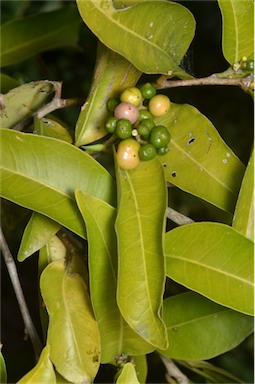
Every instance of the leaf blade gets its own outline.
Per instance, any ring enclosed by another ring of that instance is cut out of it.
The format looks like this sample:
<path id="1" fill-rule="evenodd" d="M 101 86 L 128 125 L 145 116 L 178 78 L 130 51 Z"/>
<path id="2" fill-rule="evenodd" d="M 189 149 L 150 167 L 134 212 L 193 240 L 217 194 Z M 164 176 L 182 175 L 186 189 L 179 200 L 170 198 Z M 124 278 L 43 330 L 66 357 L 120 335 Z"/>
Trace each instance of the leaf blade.
<path id="1" fill-rule="evenodd" d="M 76 8 L 72 6 L 68 6 L 56 11 L 32 15 L 23 19 L 12 20 L 2 25 L 0 29 L 1 33 L 5 37 L 2 41 L 1 53 L 0 57 L 2 66 L 6 66 L 18 63 L 46 50 L 55 49 L 66 46 L 77 47 L 78 37 L 78 32 L 80 25 L 80 19 Z"/>
<path id="2" fill-rule="evenodd" d="M 231 227 L 218 223 L 201 223 L 189 224 L 170 231 L 166 234 L 165 241 L 166 271 L 167 276 L 183 285 L 224 306 L 249 315 L 253 315 L 253 243 Z"/>
<path id="3" fill-rule="evenodd" d="M 118 195 L 118 209 L 116 223 L 116 230 L 118 241 L 119 266 L 118 273 L 117 301 L 122 314 L 127 323 L 142 337 L 156 347 L 160 345 L 163 350 L 167 345 L 167 341 L 164 324 L 160 313 L 164 288 L 164 263 L 162 243 L 162 236 L 164 227 L 166 204 L 166 195 L 165 182 L 162 167 L 156 158 L 148 162 L 141 162 L 137 168 L 131 171 L 123 171 L 116 165 L 116 171 Z M 151 199 L 155 201 L 151 206 Z"/>
<path id="4" fill-rule="evenodd" d="M 171 139 L 168 153 L 164 156 L 158 157 L 164 168 L 166 180 L 185 191 L 201 198 L 226 211 L 233 212 L 245 168 L 241 162 L 222 139 L 210 121 L 195 108 L 187 104 L 181 105 L 171 103 L 171 107 L 169 111 L 165 116 L 155 119 L 157 125 L 164 125 L 168 128 L 171 135 Z"/>
<path id="5" fill-rule="evenodd" d="M 77 202 L 86 224 L 89 248 L 88 252 L 90 283 L 90 291 L 92 304 L 96 319 L 99 325 L 101 340 L 102 352 L 101 363 L 108 363 L 121 354 L 132 355 L 137 355 L 151 352 L 155 349 L 130 328 L 121 315 L 116 301 L 117 279 L 117 242 L 114 228 L 116 216 L 116 209 L 104 202 L 80 190 L 76 190 L 76 196 Z"/>
<path id="6" fill-rule="evenodd" d="M 247 167 L 246 172 L 244 176 L 239 194 L 237 203 L 234 215 L 232 226 L 242 234 L 247 237 L 254 242 L 254 151 L 253 151 Z"/>
<path id="7" fill-rule="evenodd" d="M 122 55 L 141 71 L 147 73 L 163 73 L 167 74 L 180 71 L 179 65 L 182 58 L 186 52 L 193 38 L 194 34 L 195 24 L 193 16 L 187 9 L 175 3 L 160 1 L 141 2 L 130 7 L 119 10 L 116 10 L 110 1 L 100 1 L 88 0 L 90 1 L 77 0 L 78 9 L 84 21 L 97 37 L 108 47 Z M 132 48 L 134 45 L 138 47 L 134 52 Z M 105 28 L 110 25 L 112 28 Z M 123 36 L 125 40 L 123 43 Z"/>
<path id="8" fill-rule="evenodd" d="M 82 277 L 77 273 L 70 273 L 65 267 L 65 261 L 60 260 L 51 263 L 45 268 L 41 275 L 40 284 L 41 292 L 49 314 L 50 319 L 47 338 L 47 344 L 51 346 L 50 357 L 58 372 L 66 379 L 76 384 L 80 384 L 93 381 L 99 368 L 100 354 L 100 341 L 98 329 L 92 310 L 86 285 Z"/>
<path id="9" fill-rule="evenodd" d="M 224 353 L 232 349 L 241 343 L 253 330 L 253 317 L 244 315 L 221 306 L 193 292 L 188 292 L 165 299 L 163 306 L 163 317 L 167 326 L 169 339 L 171 342 L 167 350 L 159 352 L 162 354 L 175 359 L 186 360 L 207 360 Z M 217 334 L 217 342 L 215 342 L 215 334 Z M 196 344 L 193 340 L 197 340 Z"/>
<path id="10" fill-rule="evenodd" d="M 254 15 L 253 0 L 218 0 L 219 6 L 222 14 L 223 22 L 223 34 L 222 39 L 223 53 L 227 61 L 232 65 L 240 61 L 243 56 L 248 57 L 252 55 L 254 51 Z"/>
<path id="11" fill-rule="evenodd" d="M 52 138 L 22 133 L 10 130 L 0 129 L 1 142 L 4 149 L 1 154 L 2 171 L 1 182 L 1 195 L 7 199 L 40 213 L 50 218 L 81 236 L 86 238 L 86 234 L 83 220 L 75 202 L 74 195 L 75 189 L 80 187 L 94 195 L 105 200 L 111 204 L 115 205 L 115 184 L 109 173 L 98 163 L 91 157 L 68 143 Z"/>

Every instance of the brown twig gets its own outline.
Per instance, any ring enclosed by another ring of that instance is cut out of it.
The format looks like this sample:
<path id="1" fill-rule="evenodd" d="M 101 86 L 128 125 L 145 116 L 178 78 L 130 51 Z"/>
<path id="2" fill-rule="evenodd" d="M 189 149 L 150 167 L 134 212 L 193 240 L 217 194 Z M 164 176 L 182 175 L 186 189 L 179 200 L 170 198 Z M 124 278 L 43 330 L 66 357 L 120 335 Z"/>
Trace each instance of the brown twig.
<path id="1" fill-rule="evenodd" d="M 254 81 L 254 76 L 253 74 L 246 77 L 231 77 L 233 78 L 228 77 L 224 78 L 225 77 L 219 77 L 216 73 L 204 78 L 177 80 L 169 80 L 169 77 L 164 75 L 160 76 L 154 84 L 155 88 L 160 89 L 165 89 L 177 87 L 198 86 L 203 86 L 207 85 L 214 86 L 226 86 L 224 85 L 233 86 L 238 86 L 246 92 L 250 92 L 252 88 L 252 84 Z"/>
<path id="2" fill-rule="evenodd" d="M 159 355 L 161 359 L 164 364 L 167 371 L 167 373 L 170 377 L 175 379 L 178 384 L 189 384 L 189 380 L 186 375 L 184 375 L 176 365 L 171 358 L 166 357 L 162 355 Z"/>
<path id="3" fill-rule="evenodd" d="M 36 360 L 38 360 L 42 349 L 42 345 L 31 317 L 26 303 L 20 282 L 18 275 L 16 266 L 12 255 L 10 251 L 1 228 L 0 229 L 0 248 L 2 252 L 3 257 L 5 261 L 12 284 L 13 288 L 15 292 L 21 313 L 25 326 L 25 330 L 31 341 L 34 349 L 35 355 Z"/>

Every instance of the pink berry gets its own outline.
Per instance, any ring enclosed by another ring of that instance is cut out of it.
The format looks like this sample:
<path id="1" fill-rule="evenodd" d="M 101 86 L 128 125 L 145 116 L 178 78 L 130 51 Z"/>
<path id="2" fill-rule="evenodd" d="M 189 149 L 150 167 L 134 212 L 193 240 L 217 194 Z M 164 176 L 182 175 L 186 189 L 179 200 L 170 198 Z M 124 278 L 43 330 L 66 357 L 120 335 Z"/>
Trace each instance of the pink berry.
<path id="1" fill-rule="evenodd" d="M 139 114 L 138 108 L 130 103 L 122 102 L 115 108 L 114 112 L 114 116 L 119 119 L 126 119 L 128 120 L 133 124 L 138 120 Z"/>

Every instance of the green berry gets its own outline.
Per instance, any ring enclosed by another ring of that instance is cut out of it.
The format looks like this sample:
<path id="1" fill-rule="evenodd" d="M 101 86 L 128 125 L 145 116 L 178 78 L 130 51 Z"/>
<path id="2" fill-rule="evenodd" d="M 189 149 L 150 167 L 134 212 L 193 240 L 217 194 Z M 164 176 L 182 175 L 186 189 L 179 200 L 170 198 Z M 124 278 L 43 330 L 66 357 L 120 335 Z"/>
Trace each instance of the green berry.
<path id="1" fill-rule="evenodd" d="M 137 129 L 140 136 L 144 139 L 148 139 L 151 131 L 152 129 L 155 125 L 154 121 L 151 119 L 144 119 L 146 120 L 142 120 L 142 122 L 138 125 Z"/>
<path id="2" fill-rule="evenodd" d="M 141 121 L 147 119 L 153 119 L 153 117 L 151 113 L 147 110 L 145 109 L 141 109 L 139 112 L 138 122 L 139 121 Z"/>
<path id="3" fill-rule="evenodd" d="M 159 94 L 150 99 L 148 107 L 153 116 L 162 116 L 166 114 L 169 110 L 171 105 L 170 99 L 165 95 Z"/>
<path id="4" fill-rule="evenodd" d="M 155 126 L 152 130 L 150 136 L 150 143 L 154 145 L 154 147 L 158 149 L 164 147 L 165 147 L 169 144 L 170 140 L 170 134 L 166 127 L 164 126 Z"/>
<path id="5" fill-rule="evenodd" d="M 147 84 L 143 84 L 140 88 L 141 93 L 143 98 L 146 99 L 150 99 L 156 95 L 156 89 L 149 83 L 145 83 Z"/>
<path id="6" fill-rule="evenodd" d="M 246 67 L 247 71 L 253 72 L 254 70 L 254 60 L 248 60 L 246 63 Z"/>
<path id="7" fill-rule="evenodd" d="M 144 161 L 152 160 L 155 156 L 156 156 L 157 152 L 155 148 L 152 144 L 148 143 L 140 147 L 139 152 L 139 158 Z"/>
<path id="8" fill-rule="evenodd" d="M 110 112 L 113 112 L 117 106 L 120 102 L 120 101 L 119 97 L 113 97 L 115 98 L 111 98 L 108 100 L 107 107 Z"/>
<path id="9" fill-rule="evenodd" d="M 150 135 L 150 131 L 149 127 L 144 124 L 140 124 L 137 129 L 138 133 L 141 137 L 141 138 L 146 140 L 147 139 L 148 139 Z"/>
<path id="10" fill-rule="evenodd" d="M 108 118 L 108 119 L 105 126 L 106 131 L 110 133 L 114 133 L 115 131 L 118 120 L 117 118 L 112 116 L 113 117 Z"/>
<path id="11" fill-rule="evenodd" d="M 125 119 L 121 119 L 117 121 L 116 128 L 115 132 L 117 136 L 121 139 L 127 139 L 127 138 L 131 137 L 132 133 L 132 126 L 129 120 Z"/>
<path id="12" fill-rule="evenodd" d="M 121 102 L 124 102 L 129 103 L 137 107 L 141 104 L 142 100 L 142 95 L 140 90 L 136 87 L 131 87 L 126 89 L 121 93 L 120 98 Z"/>
<path id="13" fill-rule="evenodd" d="M 162 156 L 168 153 L 169 149 L 168 147 L 162 147 L 157 150 L 157 154 Z"/>
<path id="14" fill-rule="evenodd" d="M 139 116 L 139 112 L 137 107 L 129 103 L 123 102 L 122 102 L 115 108 L 114 112 L 114 116 L 119 119 L 127 119 L 133 124 L 136 122 Z"/>
<path id="15" fill-rule="evenodd" d="M 139 163 L 139 157 L 138 152 L 140 148 L 140 144 L 134 139 L 132 138 L 128 138 L 130 139 L 123 140 L 119 143 L 116 155 L 116 157 L 119 167 L 125 170 L 128 170 L 133 169 L 137 167 Z"/>

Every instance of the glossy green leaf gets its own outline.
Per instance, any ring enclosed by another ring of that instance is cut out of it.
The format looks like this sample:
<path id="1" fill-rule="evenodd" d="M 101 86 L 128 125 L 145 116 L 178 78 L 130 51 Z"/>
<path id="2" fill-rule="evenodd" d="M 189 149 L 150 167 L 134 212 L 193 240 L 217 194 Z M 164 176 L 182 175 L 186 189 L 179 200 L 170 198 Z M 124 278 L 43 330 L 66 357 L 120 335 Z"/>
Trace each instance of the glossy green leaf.
<path id="1" fill-rule="evenodd" d="M 254 7 L 253 0 L 218 0 L 219 6 L 221 11 L 223 22 L 223 34 L 222 39 L 223 53 L 227 61 L 232 65 L 238 62 L 244 56 L 249 57 L 254 51 Z"/>
<path id="2" fill-rule="evenodd" d="M 30 256 L 43 247 L 58 231 L 61 227 L 61 225 L 52 220 L 47 217 L 37 213 L 34 211 L 24 231 L 18 253 L 18 261 L 23 261 Z"/>
<path id="3" fill-rule="evenodd" d="M 52 120 L 54 119 L 45 118 L 37 119 L 39 118 L 35 117 L 34 124 L 34 129 L 33 133 L 44 136 L 51 137 L 61 140 L 65 141 L 71 144 L 73 140 L 71 135 L 66 128 L 62 126 L 59 122 Z"/>
<path id="4" fill-rule="evenodd" d="M 139 384 L 138 378 L 137 377 L 135 368 L 133 364 L 128 362 L 128 363 L 125 364 L 120 373 L 116 382 L 116 384 L 125 384 L 130 383 L 135 384 Z"/>
<path id="5" fill-rule="evenodd" d="M 250 159 L 244 176 L 239 195 L 234 215 L 233 223 L 233 227 L 237 230 L 242 234 L 252 240 L 254 240 L 254 153 L 253 151 Z"/>
<path id="6" fill-rule="evenodd" d="M 40 286 L 43 299 L 46 305 L 50 320 L 47 340 L 47 344 L 51 346 L 50 357 L 57 371 L 66 379 L 75 384 L 81 384 L 93 381 L 97 373 L 100 362 L 100 338 L 98 328 L 93 313 L 86 284 L 81 276 L 70 268 L 66 268 L 65 261 L 59 260 L 49 264 L 44 270 L 41 276 L 40 282 Z"/>
<path id="7" fill-rule="evenodd" d="M 166 234 L 165 241 L 166 271 L 167 276 L 181 284 L 224 306 L 249 315 L 253 315 L 254 296 L 253 255 L 254 250 L 252 242 L 231 227 L 223 224 L 217 223 L 203 222 L 201 223 L 189 224 L 170 231 Z"/>
<path id="8" fill-rule="evenodd" d="M 120 10 L 115 9 L 111 0 L 77 0 L 78 9 L 84 21 L 96 36 L 109 48 L 123 56 L 142 72 L 149 73 L 156 73 L 169 74 L 175 71 L 180 71 L 179 65 L 189 46 L 194 36 L 195 26 L 195 22 L 192 14 L 185 8 L 179 4 L 173 2 L 161 1 L 155 1 L 141 2 L 132 6 Z"/>
<path id="9" fill-rule="evenodd" d="M 116 165 L 116 171 L 118 195 L 118 207 L 116 223 L 116 228 L 118 243 L 118 255 L 119 259 L 118 276 L 117 301 L 122 314 L 127 323 L 142 337 L 156 347 L 164 349 L 168 344 L 165 326 L 161 317 L 162 298 L 164 290 L 165 276 L 165 267 L 164 263 L 162 237 L 165 230 L 166 188 L 163 170 L 159 162 L 156 158 L 147 162 L 141 162 L 135 170 L 124 171 Z"/>
<path id="10" fill-rule="evenodd" d="M 244 166 L 222 139 L 210 121 L 195 108 L 187 104 L 181 105 L 172 103 L 170 110 L 165 116 L 159 118 L 155 118 L 156 123 L 160 125 L 165 125 L 169 130 L 171 134 L 170 149 L 166 155 L 159 157 L 164 169 L 166 180 L 185 191 L 197 196 L 226 211 L 233 212 L 243 175 L 245 170 Z"/>
<path id="11" fill-rule="evenodd" d="M 65 142 L 51 138 L 2 129 L 0 133 L 2 147 L 1 156 L 1 195 L 5 198 L 42 214 L 61 224 L 82 237 L 86 237 L 85 226 L 74 199 L 74 190 L 80 187 L 85 191 L 111 204 L 115 204 L 115 184 L 109 173 L 96 161 L 90 156 L 73 146 Z"/>
<path id="12" fill-rule="evenodd" d="M 20 86 L 11 90 L 7 93 L 3 95 L 1 99 L 0 120 L 0 128 L 11 128 L 26 118 L 30 117 L 40 108 L 50 100 L 50 97 L 53 97 L 54 89 L 54 83 L 47 81 L 35 81 Z"/>
<path id="13" fill-rule="evenodd" d="M 76 126 L 75 137 L 76 135 L 76 146 L 84 145 L 100 139 L 106 135 L 105 124 L 110 114 L 107 108 L 107 102 L 110 98 L 118 96 L 126 88 L 136 85 L 137 82 L 141 75 L 141 72 L 136 69 L 131 63 L 118 54 L 103 46 L 103 44 L 99 43 L 98 47 L 96 67 L 92 86 L 88 97 L 81 110 Z"/>
<path id="14" fill-rule="evenodd" d="M 136 372 L 137 377 L 139 382 L 142 383 L 146 383 L 147 375 L 148 371 L 147 360 L 146 355 L 142 355 L 138 356 L 132 356 L 132 360 L 134 361 L 134 364 Z"/>
<path id="15" fill-rule="evenodd" d="M 86 224 L 89 249 L 89 259 L 90 291 L 92 304 L 96 319 L 100 330 L 102 351 L 101 362 L 108 363 L 121 354 L 130 355 L 145 354 L 153 351 L 154 348 L 130 328 L 121 315 L 116 301 L 117 279 L 117 241 L 114 227 L 116 216 L 116 209 L 103 201 L 81 191 L 77 189 L 76 194 L 77 202 Z"/>
<path id="16" fill-rule="evenodd" d="M 56 383 L 56 379 L 55 375 L 54 368 L 50 359 L 50 347 L 48 344 L 42 351 L 38 362 L 35 367 L 31 370 L 23 377 L 19 380 L 17 384 L 45 384 L 52 383 L 52 384 Z"/>
<path id="17" fill-rule="evenodd" d="M 170 341 L 168 349 L 164 351 L 158 351 L 164 355 L 175 359 L 186 360 L 203 360 L 210 359 L 226 352 L 234 348 L 242 342 L 247 336 L 253 332 L 254 325 L 254 321 L 253 317 L 242 314 L 217 304 L 193 292 L 188 292 L 165 299 L 163 305 L 163 318 L 166 324 Z"/>
<path id="18" fill-rule="evenodd" d="M 1 384 L 3 384 L 7 383 L 7 379 L 6 366 L 4 358 L 2 352 L 0 352 L 0 380 Z"/>
<path id="19" fill-rule="evenodd" d="M 2 73 L 0 75 L 0 92 L 4 94 L 5 93 L 9 92 L 10 90 L 19 86 L 20 84 L 17 80 L 13 78 L 6 74 Z"/>
<path id="20" fill-rule="evenodd" d="M 41 52 L 54 49 L 62 48 L 68 46 L 73 47 L 77 47 L 78 40 L 79 36 L 80 20 L 76 7 L 72 6 L 66 6 L 61 9 L 51 12 L 36 14 L 20 19 L 14 19 L 2 25 L 0 29 L 0 34 L 5 37 L 2 39 L 0 59 L 2 67 L 18 63 L 23 61 Z"/>

